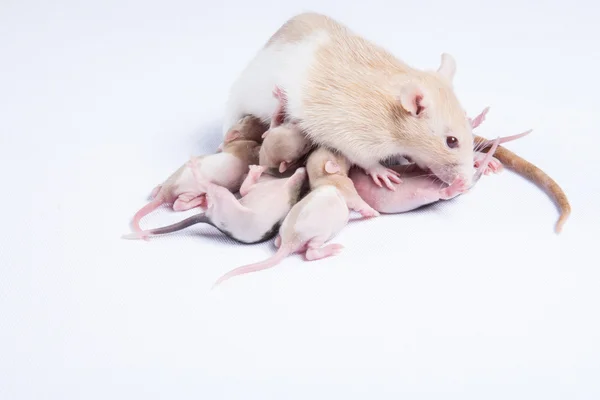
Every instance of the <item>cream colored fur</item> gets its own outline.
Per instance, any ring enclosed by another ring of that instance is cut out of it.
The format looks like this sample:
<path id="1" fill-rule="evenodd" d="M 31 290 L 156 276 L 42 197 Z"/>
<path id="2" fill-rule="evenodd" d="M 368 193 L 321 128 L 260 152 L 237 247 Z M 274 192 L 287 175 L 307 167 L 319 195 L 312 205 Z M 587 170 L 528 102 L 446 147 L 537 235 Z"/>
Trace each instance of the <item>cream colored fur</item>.
<path id="1" fill-rule="evenodd" d="M 377 169 L 380 161 L 399 155 L 407 155 L 422 167 L 428 167 L 447 183 L 461 175 L 470 185 L 473 174 L 473 139 L 470 125 L 452 87 L 452 81 L 456 68 L 452 56 L 444 54 L 438 71 L 423 71 L 410 67 L 379 46 L 355 34 L 341 24 L 326 16 L 314 13 L 303 13 L 289 20 L 274 34 L 234 84 L 228 104 L 224 131 L 229 123 L 247 112 L 268 121 L 277 103 L 271 94 L 276 84 L 287 93 L 287 115 L 294 119 L 309 138 L 317 144 L 324 145 L 340 151 L 353 163 L 367 170 Z M 446 143 L 446 136 L 455 136 L 459 142 L 458 148 L 450 148 Z M 418 100 L 424 110 L 417 116 Z"/>

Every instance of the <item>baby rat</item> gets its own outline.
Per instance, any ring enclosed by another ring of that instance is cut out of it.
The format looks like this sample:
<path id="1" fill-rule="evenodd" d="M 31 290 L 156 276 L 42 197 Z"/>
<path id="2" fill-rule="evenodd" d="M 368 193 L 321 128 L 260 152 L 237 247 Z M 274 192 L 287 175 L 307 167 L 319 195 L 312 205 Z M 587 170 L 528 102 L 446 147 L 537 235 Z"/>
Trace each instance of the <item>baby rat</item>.
<path id="1" fill-rule="evenodd" d="M 188 210 L 205 204 L 206 187 L 199 183 L 194 177 L 194 171 L 200 175 L 206 181 L 220 185 L 232 191 L 237 192 L 244 178 L 249 165 L 258 163 L 259 144 L 255 141 L 246 139 L 246 133 L 251 137 L 256 137 L 254 131 L 246 129 L 249 125 L 242 120 L 240 124 L 232 129 L 232 135 L 234 139 L 223 145 L 222 152 L 194 157 L 177 170 L 162 184 L 153 189 L 151 196 L 153 200 L 139 210 L 133 217 L 132 226 L 135 232 L 141 232 L 139 224 L 142 218 L 163 204 L 173 204 L 173 210 L 178 211 Z"/>
<path id="2" fill-rule="evenodd" d="M 232 277 L 273 267 L 289 255 L 298 252 L 305 252 L 306 260 L 316 260 L 335 255 L 339 253 L 344 246 L 337 244 L 324 244 L 333 238 L 347 224 L 349 217 L 349 208 L 359 212 L 364 217 L 374 217 L 380 215 L 360 198 L 347 174 L 349 163 L 343 156 L 334 153 L 324 148 L 319 148 L 310 154 L 306 164 L 311 190 L 308 194 L 292 208 L 285 218 L 279 230 L 279 235 L 275 241 L 278 251 L 270 258 L 262 262 L 237 268 L 224 275 L 216 281 L 215 286 Z"/>
<path id="3" fill-rule="evenodd" d="M 236 241 L 247 244 L 259 243 L 269 239 L 276 235 L 281 223 L 292 207 L 300 198 L 303 185 L 306 179 L 306 173 L 305 168 L 299 168 L 290 177 L 284 178 L 275 177 L 267 173 L 263 173 L 265 167 L 252 165 L 248 174 L 240 188 L 240 193 L 242 197 L 238 200 L 232 192 L 221 186 L 212 183 L 206 184 L 208 209 L 205 213 L 195 215 L 174 224 L 168 226 L 135 233 L 123 236 L 123 238 L 132 239 L 170 233 L 181 230 L 198 223 L 205 223 L 209 224 Z"/>
<path id="4" fill-rule="evenodd" d="M 268 130 L 269 126 L 259 119 L 250 115 L 246 115 L 237 122 L 226 134 L 222 143 L 218 148 L 218 152 L 222 151 L 224 145 L 238 139 L 251 140 L 262 144 L 262 135 Z"/>
<path id="5" fill-rule="evenodd" d="M 518 174 L 533 182 L 552 198 L 560 211 L 560 215 L 555 227 L 555 231 L 557 234 L 561 232 L 564 224 L 570 215 L 571 211 L 571 207 L 567 197 L 563 190 L 555 181 L 539 168 L 505 148 L 501 146 L 495 151 L 495 157 L 490 162 L 493 172 L 499 172 L 504 164 Z M 476 161 L 475 166 L 478 167 L 478 162 L 488 150 L 491 142 L 482 137 L 475 135 Z M 470 122 L 474 130 L 484 121 L 489 108 L 488 107 Z M 504 138 L 501 143 L 521 137 L 530 132 L 530 131 L 517 135 Z"/>
<path id="6" fill-rule="evenodd" d="M 420 169 L 415 164 L 397 165 L 390 167 L 402 175 L 403 185 L 401 189 L 395 192 L 376 186 L 362 170 L 354 168 L 350 171 L 350 176 L 358 193 L 365 201 L 379 212 L 389 214 L 407 212 L 440 200 L 449 200 L 465 192 L 469 189 L 462 180 L 457 180 L 448 186 L 432 175 Z M 501 139 L 497 139 L 493 142 L 492 147 L 478 169 L 473 180 L 473 186 L 483 173 Z"/>
<path id="7" fill-rule="evenodd" d="M 324 15 L 309 12 L 295 16 L 282 25 L 249 63 L 231 87 L 225 113 L 224 132 L 243 115 L 253 115 L 268 122 L 279 103 L 272 97 L 272 87 L 285 87 L 287 100 L 286 114 L 298 123 L 300 129 L 314 144 L 335 149 L 348 158 L 352 164 L 363 168 L 376 184 L 395 190 L 393 183 L 401 183 L 397 172 L 384 167 L 381 162 L 396 156 L 408 156 L 422 168 L 428 168 L 443 181 L 449 184 L 460 176 L 470 187 L 473 176 L 473 137 L 471 127 L 464 115 L 464 111 L 453 89 L 452 83 L 456 68 L 455 60 L 448 54 L 442 54 L 440 67 L 435 71 L 419 70 L 408 65 L 381 47 L 354 33 L 342 24 Z"/>
<path id="8" fill-rule="evenodd" d="M 285 106 L 286 100 L 285 93 L 277 86 L 272 94 L 278 99 L 278 105 L 271 119 L 270 129 L 263 134 L 263 142 L 259 154 L 259 164 L 271 168 L 279 168 L 279 172 L 282 173 L 292 164 L 299 160 L 310 151 L 312 145 L 300 129 L 297 123 L 288 120 L 285 115 Z"/>

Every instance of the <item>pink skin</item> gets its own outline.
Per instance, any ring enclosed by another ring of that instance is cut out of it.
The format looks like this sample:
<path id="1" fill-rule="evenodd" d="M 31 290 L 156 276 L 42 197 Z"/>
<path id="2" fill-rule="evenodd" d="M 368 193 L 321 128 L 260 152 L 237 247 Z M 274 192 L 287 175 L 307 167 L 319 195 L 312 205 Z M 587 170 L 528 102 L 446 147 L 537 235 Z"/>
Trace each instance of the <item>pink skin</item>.
<path id="1" fill-rule="evenodd" d="M 271 121 L 270 128 L 272 128 L 281 125 L 285 120 L 285 109 L 287 101 L 287 96 L 280 87 L 276 86 L 273 92 L 273 96 L 278 100 L 278 104 L 273 114 Z M 268 131 L 263 134 L 264 139 Z"/>
<path id="2" fill-rule="evenodd" d="M 485 120 L 486 116 L 489 111 L 490 107 L 488 106 L 478 115 L 473 119 L 469 118 L 468 118 L 471 125 L 472 129 L 476 129 Z"/>
<path id="3" fill-rule="evenodd" d="M 356 192 L 345 194 L 349 191 L 345 187 L 339 188 L 326 181 L 323 185 L 318 186 L 292 208 L 281 225 L 278 236 L 275 241 L 278 250 L 273 256 L 264 261 L 243 266 L 230 271 L 216 281 L 213 288 L 225 281 L 239 275 L 255 272 L 274 267 L 289 255 L 296 253 L 304 253 L 306 261 L 311 261 L 333 256 L 339 254 L 344 247 L 340 244 L 333 243 L 325 244 L 331 239 L 347 224 L 350 208 L 359 211 L 365 217 L 374 217 L 380 214 L 364 201 Z M 333 174 L 339 172 L 340 168 L 337 163 L 330 161 L 325 164 L 326 173 Z M 353 187 L 352 182 L 344 176 L 348 180 L 348 184 Z"/>
<path id="4" fill-rule="evenodd" d="M 143 232 L 140 226 L 141 219 L 164 204 L 172 204 L 173 211 L 185 211 L 197 207 L 206 207 L 206 201 L 205 193 L 197 188 L 192 175 L 186 173 L 190 167 L 195 174 L 196 162 L 196 158 L 191 158 L 190 162 L 187 163 L 170 176 L 164 184 L 156 186 L 152 191 L 151 196 L 152 200 L 134 214 L 132 225 L 134 231 L 139 233 Z M 142 239 L 147 240 L 147 236 L 141 236 Z"/>
<path id="5" fill-rule="evenodd" d="M 448 186 L 441 182 L 433 175 L 421 170 L 413 164 L 393 166 L 395 170 L 402 174 L 404 183 L 400 191 L 393 193 L 385 189 L 375 186 L 366 174 L 359 169 L 354 168 L 350 171 L 350 176 L 359 195 L 371 206 L 379 212 L 389 214 L 407 212 L 440 200 L 448 200 L 466 192 L 470 189 L 465 184 L 464 180 L 459 178 Z M 501 140 L 497 139 L 483 161 L 476 173 L 475 182 L 479 179 Z"/>
<path id="6" fill-rule="evenodd" d="M 213 286 L 213 288 L 227 280 L 240 275 L 259 271 L 274 267 L 289 255 L 296 253 L 304 253 L 306 261 L 313 261 L 336 255 L 343 249 L 343 245 L 331 243 L 326 245 L 324 244 L 333 236 L 333 232 L 338 230 L 347 222 L 348 214 L 348 207 L 338 207 L 343 204 L 343 200 L 340 204 L 332 204 L 330 209 L 324 210 L 320 206 L 312 207 L 305 202 L 299 207 L 302 209 L 300 226 L 311 229 L 311 234 L 297 232 L 298 226 L 296 222 L 292 222 L 290 227 L 286 227 L 286 220 L 282 225 L 279 235 L 276 240 L 279 249 L 273 256 L 264 261 L 239 267 L 228 272 L 218 279 Z M 312 232 L 316 225 L 316 221 L 321 221 L 316 229 L 319 232 Z M 282 234 L 288 242 L 282 245 Z M 292 229 L 286 234 L 286 229 Z M 290 218 L 290 213 L 286 218 Z M 334 211 L 334 216 L 331 211 Z"/>
<path id="7" fill-rule="evenodd" d="M 251 165 L 240 188 L 241 198 L 237 198 L 231 191 L 210 181 L 203 184 L 206 189 L 207 211 L 187 218 L 174 224 L 132 234 L 122 235 L 126 239 L 137 239 L 176 232 L 198 223 L 208 223 L 236 241 L 249 244 L 256 243 L 267 239 L 265 235 L 272 235 L 273 230 L 287 214 L 298 199 L 299 193 L 307 175 L 305 168 L 299 168 L 290 176 L 286 178 L 278 178 L 268 173 L 263 174 L 265 169 L 261 166 Z"/>

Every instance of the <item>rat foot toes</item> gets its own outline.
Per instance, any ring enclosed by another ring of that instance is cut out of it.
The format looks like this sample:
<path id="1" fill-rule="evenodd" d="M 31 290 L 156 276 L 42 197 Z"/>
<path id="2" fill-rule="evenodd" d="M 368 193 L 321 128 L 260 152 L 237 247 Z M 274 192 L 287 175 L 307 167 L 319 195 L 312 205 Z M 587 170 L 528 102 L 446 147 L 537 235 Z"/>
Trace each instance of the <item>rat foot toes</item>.
<path id="1" fill-rule="evenodd" d="M 206 203 L 206 195 L 202 194 L 194 197 L 183 195 L 177 198 L 174 203 L 172 207 L 174 211 L 186 211 L 197 207 L 202 205 L 202 204 Z"/>
<path id="2" fill-rule="evenodd" d="M 457 178 L 451 185 L 445 188 L 440 191 L 441 198 L 446 200 L 454 197 L 467 191 L 467 187 L 464 178 Z"/>
<path id="3" fill-rule="evenodd" d="M 310 261 L 322 259 L 327 257 L 334 256 L 340 253 L 343 249 L 343 245 L 339 244 L 330 244 L 320 248 L 310 248 L 306 250 L 305 256 L 306 260 Z"/>
<path id="4" fill-rule="evenodd" d="M 380 213 L 374 209 L 370 207 L 366 207 L 358 210 L 362 217 L 367 218 L 377 217 L 380 216 Z"/>
<path id="5" fill-rule="evenodd" d="M 368 173 L 377 186 L 382 187 L 382 181 L 389 190 L 395 191 L 396 189 L 392 183 L 393 182 L 397 184 L 402 183 L 399 173 L 391 169 L 382 166 L 378 166 L 371 169 L 367 170 L 367 175 Z"/>

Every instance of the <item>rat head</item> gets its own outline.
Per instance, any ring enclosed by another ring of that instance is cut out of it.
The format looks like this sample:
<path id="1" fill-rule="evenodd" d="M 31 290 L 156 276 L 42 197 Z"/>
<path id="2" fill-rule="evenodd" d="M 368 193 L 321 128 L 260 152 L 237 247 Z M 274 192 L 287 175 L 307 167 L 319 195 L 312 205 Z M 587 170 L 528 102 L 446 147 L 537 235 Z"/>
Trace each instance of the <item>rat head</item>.
<path id="1" fill-rule="evenodd" d="M 268 129 L 268 125 L 263 122 L 254 116 L 249 115 L 242 118 L 229 130 L 225 136 L 223 143 L 226 144 L 230 143 L 236 140 L 249 140 L 261 143 L 263 133 Z"/>
<path id="2" fill-rule="evenodd" d="M 311 149 L 311 144 L 309 141 L 295 124 L 283 124 L 272 128 L 264 134 L 264 140 L 260 150 L 259 159 L 259 163 L 270 168 L 278 168 L 280 173 L 284 172 L 294 163 L 304 156 Z"/>
<path id="3" fill-rule="evenodd" d="M 453 90 L 452 83 L 456 68 L 453 58 L 447 54 L 443 54 L 441 64 L 437 71 L 420 73 L 417 79 L 401 82 L 396 96 L 399 112 L 396 121 L 396 131 L 407 145 L 407 155 L 420 167 L 424 169 L 428 168 L 443 181 L 449 184 L 460 177 L 470 186 L 474 174 L 473 157 L 473 136 L 471 126 Z"/>
<path id="4" fill-rule="evenodd" d="M 314 181 L 320 178 L 333 176 L 334 175 L 347 176 L 351 165 L 350 164 L 346 157 L 325 147 L 319 147 L 311 152 L 306 161 L 306 168 L 309 178 Z"/>

